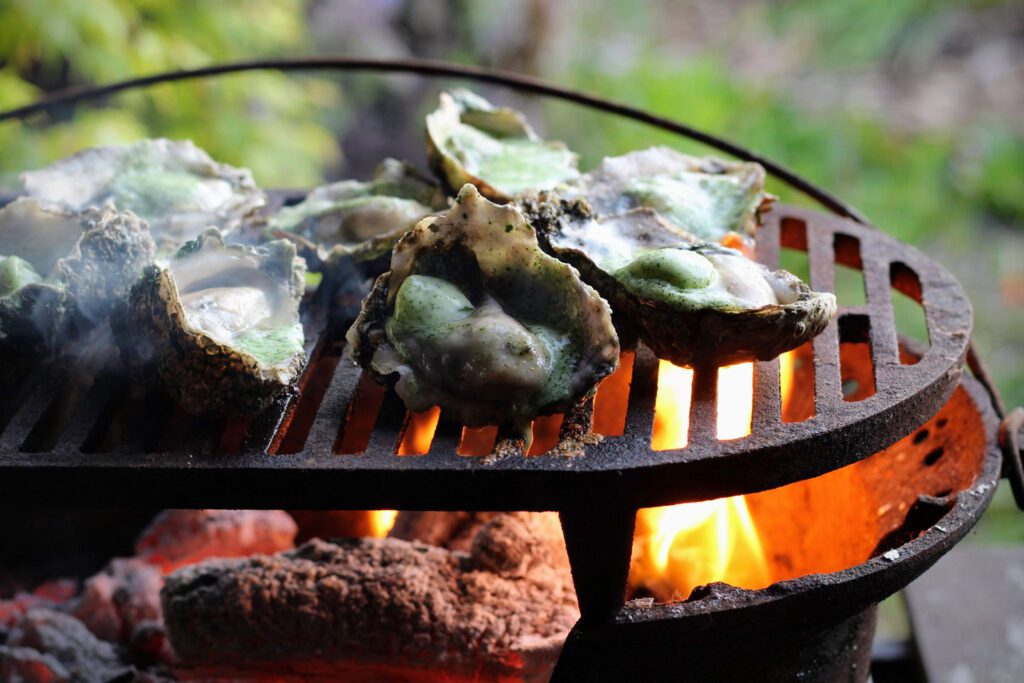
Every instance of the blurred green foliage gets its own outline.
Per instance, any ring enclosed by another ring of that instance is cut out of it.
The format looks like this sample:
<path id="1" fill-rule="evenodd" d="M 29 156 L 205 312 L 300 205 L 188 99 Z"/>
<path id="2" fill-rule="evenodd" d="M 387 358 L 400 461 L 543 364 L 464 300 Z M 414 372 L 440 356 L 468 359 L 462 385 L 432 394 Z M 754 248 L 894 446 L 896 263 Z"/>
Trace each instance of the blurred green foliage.
<path id="1" fill-rule="evenodd" d="M 32 101 L 42 93 L 67 86 L 109 82 L 143 74 L 245 58 L 307 51 L 306 0 L 163 1 L 149 0 L 5 0 L 0 8 L 0 107 L 8 108 Z M 329 122 L 322 115 L 340 101 L 339 91 L 329 82 L 268 72 L 219 78 L 216 83 L 192 82 L 160 86 L 115 97 L 102 111 L 79 106 L 72 119 L 69 112 L 56 112 L 52 118 L 40 117 L 26 124 L 0 123 L 0 185 L 14 186 L 13 175 L 88 146 L 158 136 L 190 138 L 220 160 L 253 169 L 258 182 L 269 185 L 302 186 L 321 181 L 324 167 L 338 162 L 340 152 Z"/>
<path id="2" fill-rule="evenodd" d="M 898 135 L 877 120 L 851 112 L 832 112 L 826 117 L 803 112 L 779 93 L 732 80 L 723 64 L 713 59 L 690 60 L 681 64 L 669 62 L 655 54 L 641 55 L 635 67 L 619 74 L 582 64 L 574 71 L 573 82 L 580 87 L 692 125 L 742 144 L 778 161 L 848 201 L 901 239 L 918 243 L 937 231 L 966 238 L 974 225 L 996 217 L 1024 224 L 1024 141 L 1006 131 L 999 136 L 989 128 Z M 653 136 L 642 126 L 624 121 L 602 122 L 593 126 L 580 125 L 573 112 L 560 108 L 550 109 L 550 129 L 560 132 L 574 149 L 582 150 L 584 168 L 608 153 L 621 153 L 656 140 L 680 146 L 677 138 L 667 134 Z M 954 166 L 960 148 L 975 149 L 974 159 Z M 803 201 L 788 189 L 777 186 L 772 188 L 787 201 Z"/>

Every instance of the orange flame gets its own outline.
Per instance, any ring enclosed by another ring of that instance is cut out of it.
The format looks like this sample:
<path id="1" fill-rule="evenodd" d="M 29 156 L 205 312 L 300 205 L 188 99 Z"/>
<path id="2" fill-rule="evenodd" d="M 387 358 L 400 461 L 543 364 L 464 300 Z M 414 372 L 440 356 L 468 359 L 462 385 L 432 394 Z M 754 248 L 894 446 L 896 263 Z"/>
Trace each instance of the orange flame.
<path id="1" fill-rule="evenodd" d="M 421 413 L 410 413 L 404 434 L 397 450 L 397 455 L 424 455 L 428 452 L 436 430 L 440 415 L 440 409 L 437 405 Z"/>
<path id="2" fill-rule="evenodd" d="M 386 537 L 395 524 L 398 512 L 397 510 L 375 510 L 369 511 L 371 536 L 377 538 L 382 538 Z"/>
<path id="3" fill-rule="evenodd" d="M 638 511 L 633 563 L 630 575 L 631 588 L 645 588 L 661 599 L 669 599 L 676 593 L 687 596 L 695 586 L 717 581 L 748 588 L 758 588 L 768 585 L 772 579 L 757 531 L 743 495 L 703 502 L 645 509 Z M 661 360 L 659 369 L 652 448 L 656 451 L 684 447 L 687 442 L 693 378 L 693 371 Z M 753 364 L 747 363 L 718 369 L 717 434 L 721 440 L 740 438 L 750 433 L 753 389 Z"/>

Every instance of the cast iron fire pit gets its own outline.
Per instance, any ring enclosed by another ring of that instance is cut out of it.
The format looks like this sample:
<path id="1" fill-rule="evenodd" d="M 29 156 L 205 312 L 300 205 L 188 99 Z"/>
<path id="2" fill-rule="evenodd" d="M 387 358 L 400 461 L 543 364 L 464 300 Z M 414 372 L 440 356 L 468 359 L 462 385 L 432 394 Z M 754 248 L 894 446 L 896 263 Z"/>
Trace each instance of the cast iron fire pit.
<path id="1" fill-rule="evenodd" d="M 650 449 L 659 363 L 643 348 L 635 355 L 623 433 L 585 446 L 579 456 L 524 456 L 521 443 L 498 435 L 493 458 L 459 456 L 460 427 L 441 422 L 426 455 L 397 455 L 410 418 L 395 393 L 374 391 L 344 356 L 344 333 L 358 305 L 358 295 L 343 282 L 325 282 L 305 308 L 309 361 L 296 393 L 283 397 L 255 420 L 189 418 L 158 392 L 133 385 L 112 359 L 58 360 L 5 377 L 0 397 L 0 470 L 7 506 L 95 506 L 478 510 L 554 510 L 560 513 L 583 618 L 570 637 L 555 677 L 566 679 L 625 676 L 643 642 L 656 653 L 681 640 L 711 644 L 724 623 L 737 634 L 745 620 L 812 614 L 804 641 L 824 642 L 847 630 L 843 648 L 864 637 L 864 611 L 917 576 L 965 534 L 986 508 L 1002 468 L 995 435 L 1003 411 L 980 363 L 970 351 L 971 308 L 960 286 L 944 268 L 867 224 L 853 209 L 778 165 L 724 141 L 644 112 L 519 76 L 434 62 L 326 58 L 252 62 L 154 76 L 99 88 L 65 93 L 0 115 L 0 121 L 151 84 L 254 69 L 378 71 L 473 79 L 564 100 L 647 123 L 765 166 L 771 174 L 823 204 L 833 215 L 787 205 L 775 206 L 757 237 L 757 259 L 769 266 L 778 264 L 780 247 L 808 252 L 813 289 L 833 291 L 836 263 L 863 271 L 867 304 L 843 309 L 813 346 L 813 417 L 797 422 L 783 421 L 778 360 L 755 364 L 752 434 L 724 442 L 715 437 L 717 368 L 695 368 L 688 444 L 675 451 Z M 863 460 L 913 433 L 962 393 L 976 409 L 987 441 L 975 476 L 962 483 L 969 496 L 947 491 L 929 520 L 946 531 L 925 534 L 885 556 L 837 574 L 796 579 L 756 593 L 713 587 L 683 603 L 666 605 L 623 604 L 636 509 L 762 491 L 811 478 Z M 922 305 L 929 333 L 929 347 L 907 355 L 898 341 L 890 295 L 896 288 Z M 804 659 L 798 647 L 785 670 L 827 679 L 866 665 L 865 653 Z M 870 357 L 859 366 L 876 390 L 859 402 L 843 398 L 846 344 L 870 344 Z M 1004 449 L 1015 493 L 1024 493 L 1015 426 L 1007 422 Z M 590 430 L 591 403 L 563 420 L 560 439 L 573 439 Z M 658 664 L 647 669 L 649 676 L 670 675 L 679 660 L 653 655 Z M 966 358 L 977 378 L 961 377 Z M 272 205 L 294 198 L 275 192 Z M 700 659 L 710 668 L 722 654 Z M 690 672 L 715 672 L 690 663 Z"/>

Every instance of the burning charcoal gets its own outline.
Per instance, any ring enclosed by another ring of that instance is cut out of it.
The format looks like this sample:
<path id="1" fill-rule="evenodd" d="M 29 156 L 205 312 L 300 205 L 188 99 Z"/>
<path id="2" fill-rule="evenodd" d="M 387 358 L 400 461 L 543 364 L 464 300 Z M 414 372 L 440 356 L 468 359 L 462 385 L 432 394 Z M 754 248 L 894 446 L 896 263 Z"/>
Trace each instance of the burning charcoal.
<path id="1" fill-rule="evenodd" d="M 142 624 L 161 620 L 159 593 L 162 583 L 160 569 L 137 558 L 113 560 L 104 570 L 87 581 L 81 595 L 71 609 L 71 613 L 88 627 L 90 631 L 100 639 L 114 643 L 131 643 L 136 629 Z"/>
<path id="2" fill-rule="evenodd" d="M 411 541 L 417 541 L 453 550 L 469 551 L 473 539 L 482 526 L 501 513 L 483 512 L 423 512 L 417 511 L 403 512 L 398 513 L 395 524 L 390 533 L 389 537 Z"/>
<path id="3" fill-rule="evenodd" d="M 316 674 L 325 678 L 350 679 L 361 675 L 408 680 L 408 676 L 500 678 L 511 680 L 546 680 L 563 641 L 579 614 L 556 516 L 550 514 L 517 513 L 498 516 L 478 531 L 469 554 L 396 539 L 355 539 L 331 543 L 315 540 L 287 553 L 232 561 L 210 561 L 169 575 L 162 596 L 168 633 L 182 664 L 176 672 L 187 677 L 202 677 L 230 671 L 236 676 L 311 673 L 309 662 L 317 659 Z"/>
<path id="4" fill-rule="evenodd" d="M 22 681 L 34 683 L 68 683 L 72 680 L 70 672 L 54 657 L 48 654 L 43 654 L 34 649 L 26 647 L 14 647 L 0 646 L 0 680 L 7 681 Z"/>
<path id="5" fill-rule="evenodd" d="M 285 512 L 278 510 L 168 510 L 158 515 L 140 537 L 136 545 L 136 554 L 144 561 L 159 566 L 164 573 L 213 557 L 242 557 L 259 553 L 270 554 L 294 547 L 294 540 L 298 529 L 293 519 Z"/>
<path id="6" fill-rule="evenodd" d="M 372 511 L 358 510 L 331 510 L 327 511 L 315 510 L 288 510 L 289 514 L 298 525 L 298 533 L 294 541 L 301 542 L 314 538 L 328 539 L 335 538 L 352 538 L 378 535 Z"/>
<path id="7" fill-rule="evenodd" d="M 51 607 L 67 601 L 74 596 L 78 589 L 77 582 L 67 579 L 60 579 L 43 583 L 31 592 L 19 592 L 12 599 L 0 601 L 0 627 L 13 627 L 27 611 L 34 607 Z"/>
<path id="8" fill-rule="evenodd" d="M 69 676 L 65 678 L 42 678 L 38 680 L 69 680 L 91 682 L 109 681 L 115 677 L 129 675 L 132 669 L 120 660 L 113 645 L 98 639 L 77 619 L 70 615 L 46 609 L 38 608 L 29 611 L 12 632 L 7 644 L 7 649 L 20 651 L 30 647 L 44 656 L 37 660 L 29 659 L 19 660 L 24 662 L 35 661 L 50 663 L 46 656 L 57 660 Z M 62 672 L 52 669 L 57 675 Z"/>

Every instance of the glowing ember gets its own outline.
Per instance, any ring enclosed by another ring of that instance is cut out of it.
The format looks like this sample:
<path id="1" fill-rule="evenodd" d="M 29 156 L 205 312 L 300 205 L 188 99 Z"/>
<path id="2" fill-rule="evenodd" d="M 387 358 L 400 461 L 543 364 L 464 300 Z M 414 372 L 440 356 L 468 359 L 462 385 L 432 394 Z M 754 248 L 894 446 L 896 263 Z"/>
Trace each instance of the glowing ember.
<path id="1" fill-rule="evenodd" d="M 677 593 L 686 597 L 695 586 L 720 581 L 746 588 L 761 588 L 771 583 L 772 578 L 759 537 L 743 496 L 703 502 L 645 509 L 638 511 L 633 563 L 630 575 L 631 589 L 644 588 L 663 601 Z M 660 361 L 652 448 L 657 451 L 684 447 L 687 443 L 693 376 L 692 370 Z M 753 363 L 719 368 L 717 392 L 717 436 L 722 440 L 740 438 L 750 433 L 753 393 Z M 784 365 L 783 373 L 791 372 L 790 362 Z M 787 376 L 784 386 L 791 390 L 791 381 Z"/>
<path id="2" fill-rule="evenodd" d="M 386 537 L 394 525 L 398 512 L 395 510 L 375 510 L 369 512 L 370 520 L 371 536 L 379 538 Z"/>

